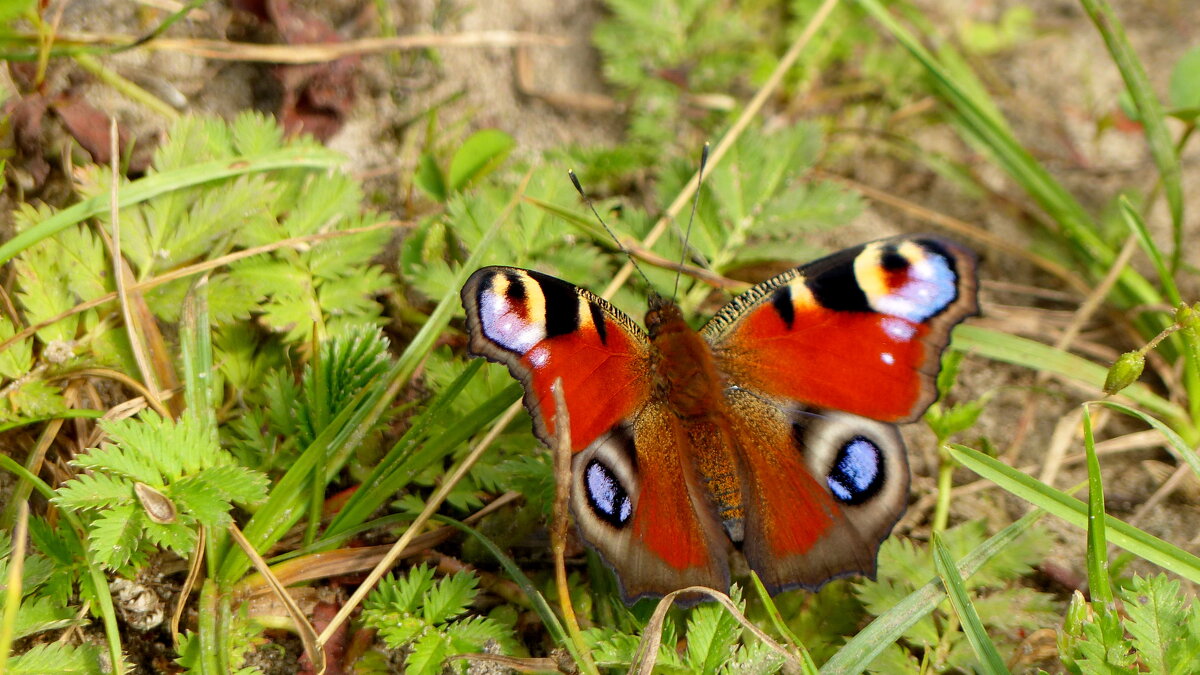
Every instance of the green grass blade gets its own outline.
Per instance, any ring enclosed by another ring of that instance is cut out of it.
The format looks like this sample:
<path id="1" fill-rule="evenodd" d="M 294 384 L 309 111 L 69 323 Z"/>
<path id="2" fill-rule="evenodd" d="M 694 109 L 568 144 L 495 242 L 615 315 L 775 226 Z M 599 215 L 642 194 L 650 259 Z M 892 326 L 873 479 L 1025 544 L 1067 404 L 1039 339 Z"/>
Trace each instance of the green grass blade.
<path id="1" fill-rule="evenodd" d="M 1009 673 L 994 644 L 988 636 L 985 628 L 969 597 L 952 556 L 946 547 L 939 533 L 934 531 L 932 543 L 935 567 L 965 634 L 980 663 L 982 671 L 991 675 L 1000 675 Z"/>
<path id="2" fill-rule="evenodd" d="M 448 517 L 437 515 L 433 519 L 446 523 L 473 537 L 488 550 L 531 601 L 533 608 L 540 618 L 556 644 L 566 648 L 571 654 L 577 664 L 582 662 L 581 656 L 576 652 L 574 643 L 569 639 L 565 628 L 552 608 L 530 579 L 522 571 L 519 566 L 492 541 L 469 525 Z"/>
<path id="3" fill-rule="evenodd" d="M 1139 410 L 1111 400 L 1102 400 L 1095 403 L 1139 419 L 1162 434 L 1169 443 L 1169 448 L 1177 459 L 1188 464 L 1196 475 L 1200 479 L 1200 457 L 1192 447 L 1177 433 L 1161 421 Z"/>
<path id="4" fill-rule="evenodd" d="M 964 73 L 953 73 L 931 53 L 876 0 L 858 0 L 858 4 L 890 32 L 923 66 L 970 134 L 1061 227 L 1066 238 L 1082 252 L 1081 258 L 1097 277 L 1104 274 L 1116 258 L 1116 253 L 1099 235 L 1095 222 L 1079 202 L 1034 159 L 998 116 L 982 88 L 964 84 Z M 1118 283 L 1123 302 L 1128 305 L 1149 304 L 1159 301 L 1158 293 L 1146 279 L 1130 268 L 1121 271 Z"/>
<path id="5" fill-rule="evenodd" d="M 346 158 L 329 150 L 310 148 L 289 148 L 252 157 L 216 160 L 202 163 L 175 170 L 152 174 L 121 187 L 118 193 L 118 206 L 123 209 L 169 192 L 240 175 L 282 169 L 307 168 L 317 170 L 329 170 L 338 168 Z M 40 223 L 18 234 L 0 246 L 0 264 L 7 262 L 30 246 L 86 219 L 109 212 L 109 195 L 107 191 L 84 200 L 58 212 Z"/>
<path id="6" fill-rule="evenodd" d="M 1107 368 L 1067 352 L 1033 340 L 970 325 L 961 325 L 954 330 L 951 347 L 976 355 L 1040 371 L 1049 372 L 1087 385 L 1100 392 L 1107 373 Z M 1190 425 L 1186 411 L 1175 404 L 1153 393 L 1145 385 L 1135 383 L 1122 391 L 1121 395 L 1128 398 L 1147 410 L 1166 419 L 1186 438 L 1200 439 L 1195 428 Z"/>
<path id="7" fill-rule="evenodd" d="M 217 441 L 216 397 L 213 387 L 214 364 L 211 337 L 211 325 L 208 308 L 207 278 L 201 278 L 192 286 L 184 300 L 180 332 L 181 357 L 184 380 L 184 394 L 187 410 L 200 421 L 213 440 Z"/>
<path id="8" fill-rule="evenodd" d="M 1184 206 L 1179 159 L 1166 126 L 1162 107 L 1150 84 L 1144 69 L 1128 40 L 1122 26 L 1106 0 L 1081 0 L 1081 4 L 1100 32 L 1111 56 L 1118 68 L 1137 109 L 1152 156 L 1158 168 L 1172 220 L 1173 246 L 1171 269 L 1178 269 L 1182 254 Z"/>
<path id="9" fill-rule="evenodd" d="M 1009 492 L 1082 529 L 1087 527 L 1087 505 L 1080 501 L 978 451 L 959 445 L 950 445 L 950 455 L 971 470 Z M 1200 558 L 1111 516 L 1105 516 L 1108 541 L 1152 563 L 1200 584 Z"/>
<path id="10" fill-rule="evenodd" d="M 1157 247 L 1153 241 L 1143 220 L 1126 196 L 1120 196 L 1119 201 L 1119 207 L 1121 215 L 1126 224 L 1137 237 L 1144 251 L 1154 266 L 1169 302 L 1173 305 L 1177 305 L 1182 302 L 1182 298 L 1175 283 L 1171 272 Z"/>
<path id="11" fill-rule="evenodd" d="M 1112 605 L 1113 594 L 1108 566 L 1103 486 L 1088 406 L 1084 403 L 1083 416 L 1083 439 L 1087 458 L 1088 480 L 1087 541 L 1087 566 L 1090 592 L 1093 602 L 1098 602 L 1107 607 Z"/>
<path id="12" fill-rule="evenodd" d="M 932 612 L 946 598 L 940 579 L 932 579 L 878 617 L 845 644 L 819 671 L 824 675 L 856 675 L 867 669 L 875 658 L 903 635 L 905 631 Z M 1035 510 L 998 532 L 958 562 L 957 569 L 962 578 L 969 578 L 993 557 L 1013 542 L 1043 516 L 1044 512 Z"/>

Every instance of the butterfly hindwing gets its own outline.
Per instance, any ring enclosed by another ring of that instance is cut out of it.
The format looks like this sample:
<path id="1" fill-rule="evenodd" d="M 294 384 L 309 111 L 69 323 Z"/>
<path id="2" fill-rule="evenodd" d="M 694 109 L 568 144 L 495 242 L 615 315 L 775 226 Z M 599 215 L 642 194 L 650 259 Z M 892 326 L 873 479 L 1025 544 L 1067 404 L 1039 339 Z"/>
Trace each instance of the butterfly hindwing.
<path id="1" fill-rule="evenodd" d="M 741 478 L 745 516 L 743 550 L 748 563 L 771 591 L 798 586 L 814 589 L 834 578 L 859 573 L 873 576 L 878 548 L 905 509 L 909 484 L 907 456 L 896 426 L 845 413 L 804 407 L 789 409 L 775 402 L 765 401 L 748 392 L 735 390 L 728 397 L 735 414 L 738 449 L 743 458 Z"/>
<path id="2" fill-rule="evenodd" d="M 969 250 L 935 237 L 900 237 L 863 244 L 797 268 L 759 284 L 724 307 L 702 331 L 712 347 L 718 366 L 733 385 L 827 409 L 841 410 L 884 422 L 914 421 L 936 399 L 935 378 L 951 327 L 977 311 L 974 259 Z"/>
<path id="3" fill-rule="evenodd" d="M 661 402 L 652 401 L 633 418 L 573 457 L 571 494 L 571 508 L 580 531 L 616 572 L 626 601 L 647 595 L 661 595 L 674 589 L 697 585 L 726 590 L 729 583 L 727 552 L 730 548 L 686 449 L 687 436 L 677 419 Z"/>

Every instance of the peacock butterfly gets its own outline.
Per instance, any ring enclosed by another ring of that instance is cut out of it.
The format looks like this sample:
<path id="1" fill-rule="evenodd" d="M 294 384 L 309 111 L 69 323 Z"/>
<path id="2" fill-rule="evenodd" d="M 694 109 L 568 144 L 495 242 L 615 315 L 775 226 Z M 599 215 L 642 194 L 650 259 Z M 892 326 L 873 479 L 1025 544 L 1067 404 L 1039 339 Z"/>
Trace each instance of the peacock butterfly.
<path id="1" fill-rule="evenodd" d="M 462 290 L 471 353 L 505 365 L 523 385 L 536 436 L 551 447 L 555 441 L 553 383 L 560 379 L 569 414 L 572 446 L 571 508 L 583 536 L 617 572 L 626 601 L 696 585 L 728 590 L 730 552 L 737 547 L 771 592 L 797 586 L 815 589 L 831 579 L 854 573 L 874 575 L 878 549 L 906 507 L 909 479 L 906 451 L 895 424 L 916 420 L 936 398 L 935 379 L 952 327 L 977 311 L 975 258 L 966 248 L 932 235 L 879 240 L 841 251 L 771 278 L 732 300 L 697 333 L 689 327 L 675 303 L 652 294 L 643 330 L 607 301 L 562 280 L 530 270 L 492 265 L 475 271 Z"/>

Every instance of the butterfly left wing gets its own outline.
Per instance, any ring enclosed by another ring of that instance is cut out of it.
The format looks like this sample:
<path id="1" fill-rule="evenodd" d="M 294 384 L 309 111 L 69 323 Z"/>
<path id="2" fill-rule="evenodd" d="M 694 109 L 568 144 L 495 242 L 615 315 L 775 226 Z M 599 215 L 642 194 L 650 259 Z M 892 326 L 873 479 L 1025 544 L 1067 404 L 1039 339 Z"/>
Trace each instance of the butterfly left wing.
<path id="1" fill-rule="evenodd" d="M 686 453 L 687 441 L 677 418 L 652 398 L 650 345 L 646 336 L 628 317 L 599 297 L 561 280 L 537 272 L 508 267 L 485 267 L 472 274 L 462 291 L 471 352 L 504 364 L 525 387 L 524 402 L 531 415 L 536 435 L 551 448 L 556 443 L 553 384 L 560 380 L 569 415 L 573 458 L 570 503 L 578 525 L 585 538 L 618 573 L 626 600 L 649 594 L 662 594 L 681 586 L 698 585 L 728 588 L 727 541 Z"/>
<path id="2" fill-rule="evenodd" d="M 869 243 L 840 252 L 772 278 L 731 301 L 703 329 L 720 369 L 732 384 L 778 398 L 851 413 L 886 422 L 908 422 L 917 419 L 936 397 L 935 379 L 951 328 L 966 317 L 977 313 L 975 262 L 972 253 L 949 241 L 934 237 L 899 237 Z"/>

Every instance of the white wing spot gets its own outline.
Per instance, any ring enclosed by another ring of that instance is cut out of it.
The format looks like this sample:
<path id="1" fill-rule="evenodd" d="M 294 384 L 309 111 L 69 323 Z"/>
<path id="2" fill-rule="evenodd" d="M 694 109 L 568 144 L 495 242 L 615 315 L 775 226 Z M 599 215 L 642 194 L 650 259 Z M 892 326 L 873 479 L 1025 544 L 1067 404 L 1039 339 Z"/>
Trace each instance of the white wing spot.
<path id="1" fill-rule="evenodd" d="M 544 346 L 539 346 L 530 351 L 528 354 L 530 361 L 534 367 L 540 368 L 545 366 L 548 362 L 550 358 L 550 351 Z"/>
<path id="2" fill-rule="evenodd" d="M 915 335 L 915 328 L 912 324 L 905 320 L 892 317 L 884 317 L 881 322 L 881 326 L 886 334 L 896 342 L 909 342 Z"/>
<path id="3" fill-rule="evenodd" d="M 480 318 L 484 335 L 504 348 L 522 354 L 526 353 L 545 337 L 545 328 L 542 322 L 531 323 L 517 313 L 513 311 L 508 298 L 490 292 L 482 294 L 480 305 Z"/>
<path id="4" fill-rule="evenodd" d="M 888 365 L 894 365 L 895 361 L 894 355 L 888 352 L 883 352 L 880 356 L 882 362 Z"/>
<path id="5" fill-rule="evenodd" d="M 941 311 L 955 299 L 956 289 L 956 276 L 945 257 L 934 253 L 927 252 L 924 256 L 910 260 L 906 283 L 889 293 L 871 299 L 871 305 L 877 311 L 918 323 L 922 322 Z"/>

